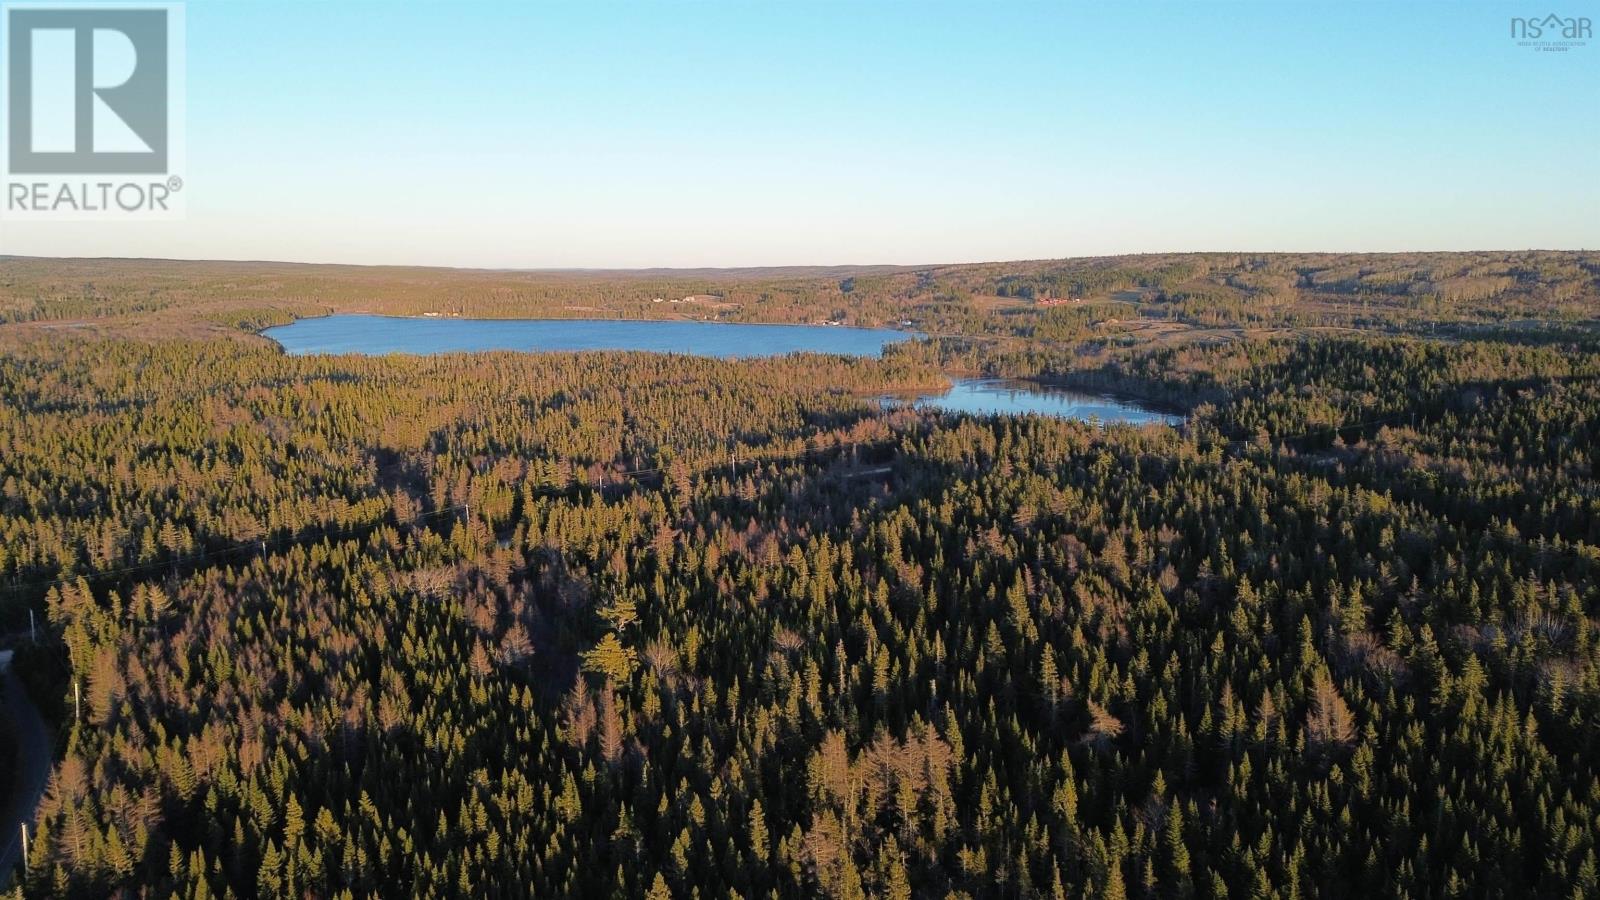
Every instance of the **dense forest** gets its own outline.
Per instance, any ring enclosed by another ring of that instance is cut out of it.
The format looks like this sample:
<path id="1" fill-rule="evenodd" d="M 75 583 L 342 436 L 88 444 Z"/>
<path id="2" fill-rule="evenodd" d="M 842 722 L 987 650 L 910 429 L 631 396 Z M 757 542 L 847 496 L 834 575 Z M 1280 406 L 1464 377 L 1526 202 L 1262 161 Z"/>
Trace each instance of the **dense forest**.
<path id="1" fill-rule="evenodd" d="M 1600 896 L 1600 347 L 1593 331 L 1600 257 L 1580 254 L 1438 254 L 1404 258 L 1174 257 L 849 272 L 549 277 L 495 306 L 513 272 L 442 276 L 210 264 L 0 261 L 0 506 L 0 624 L 21 629 L 32 607 L 48 626 L 19 652 L 61 734 L 20 897 L 1089 897 Z M 895 347 L 881 360 L 807 356 L 737 362 L 630 353 L 290 357 L 248 331 L 297 314 L 359 307 L 412 313 L 454 291 L 477 313 L 513 314 L 564 283 L 574 301 L 658 314 L 657 291 L 720 296 L 773 320 L 914 320 L 937 338 Z M 1181 404 L 1190 414 L 1182 428 L 946 414 L 880 404 L 881 395 L 942 384 L 944 370 L 1039 376 Z M 1157 329 L 1108 334 L 1098 308 L 1120 304 Z M 413 278 L 380 306 L 360 285 Z M 84 280 L 73 312 L 47 312 L 73 279 Z"/>

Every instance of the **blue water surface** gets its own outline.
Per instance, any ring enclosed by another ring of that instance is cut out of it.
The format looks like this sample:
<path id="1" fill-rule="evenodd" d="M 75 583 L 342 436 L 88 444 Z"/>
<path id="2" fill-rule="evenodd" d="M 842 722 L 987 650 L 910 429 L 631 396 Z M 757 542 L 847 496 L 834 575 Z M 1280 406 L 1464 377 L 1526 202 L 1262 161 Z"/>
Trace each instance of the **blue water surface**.
<path id="1" fill-rule="evenodd" d="M 917 406 L 946 412 L 979 415 L 1012 415 L 1033 414 L 1085 421 L 1095 420 L 1104 423 L 1144 424 L 1154 422 L 1176 425 L 1184 421 L 1182 416 L 1156 411 L 1134 402 L 1103 395 L 1090 394 L 1038 382 L 1002 379 L 964 379 L 955 381 L 948 392 L 921 396 L 909 401 Z"/>
<path id="2" fill-rule="evenodd" d="M 428 354 L 497 350 L 536 351 L 623 350 L 680 353 L 722 358 L 743 358 L 814 352 L 878 358 L 887 344 L 917 337 L 914 332 L 821 325 L 766 325 L 663 320 L 505 319 L 416 318 L 364 315 L 338 315 L 298 320 L 291 324 L 267 329 L 262 334 L 278 342 L 290 354 Z"/>

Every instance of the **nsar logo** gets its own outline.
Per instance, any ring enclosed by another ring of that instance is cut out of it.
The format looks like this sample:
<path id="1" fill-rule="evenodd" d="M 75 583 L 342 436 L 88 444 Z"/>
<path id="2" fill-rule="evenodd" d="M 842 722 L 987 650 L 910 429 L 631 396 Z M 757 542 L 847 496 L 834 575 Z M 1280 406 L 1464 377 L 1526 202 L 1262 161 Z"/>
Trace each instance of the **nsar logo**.
<path id="1" fill-rule="evenodd" d="M 1592 21 L 1586 17 L 1565 17 L 1552 13 L 1543 17 L 1514 17 L 1510 19 L 1510 36 L 1521 46 L 1529 47 L 1536 50 L 1562 52 L 1585 46 L 1588 39 L 1592 39 Z"/>

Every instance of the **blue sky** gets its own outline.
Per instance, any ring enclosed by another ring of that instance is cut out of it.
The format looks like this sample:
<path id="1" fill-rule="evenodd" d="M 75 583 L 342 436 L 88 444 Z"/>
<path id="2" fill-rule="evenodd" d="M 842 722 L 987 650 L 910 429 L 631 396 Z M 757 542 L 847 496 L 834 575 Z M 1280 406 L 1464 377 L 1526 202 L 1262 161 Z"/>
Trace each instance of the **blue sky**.
<path id="1" fill-rule="evenodd" d="M 1465 2 L 926 3 L 922 2 L 260 3 L 226 1 L 187 4 L 187 219 L 162 223 L 0 223 L 0 251 L 23 254 L 149 256 L 525 267 L 913 263 L 1193 250 L 1372 250 L 1600 247 L 1600 41 L 1567 53 L 1536 53 L 1509 38 L 1509 17 L 1551 10 Z M 1554 11 L 1600 19 L 1600 3 L 1556 0 Z"/>

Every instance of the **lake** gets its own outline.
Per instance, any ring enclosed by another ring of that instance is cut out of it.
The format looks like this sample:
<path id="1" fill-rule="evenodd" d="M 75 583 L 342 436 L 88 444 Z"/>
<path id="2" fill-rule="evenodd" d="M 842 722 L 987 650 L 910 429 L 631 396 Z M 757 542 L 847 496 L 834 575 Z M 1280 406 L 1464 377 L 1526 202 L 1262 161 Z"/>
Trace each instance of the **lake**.
<path id="1" fill-rule="evenodd" d="M 811 352 L 878 358 L 886 345 L 918 337 L 915 332 L 835 326 L 718 323 L 666 320 L 505 319 L 415 318 L 367 315 L 336 315 L 299 320 L 261 332 L 292 354 L 427 354 L 486 351 L 564 351 L 611 350 L 677 353 L 724 358 L 745 358 Z M 1071 419 L 1142 424 L 1149 422 L 1181 423 L 1183 418 L 1107 396 L 1089 394 L 1031 381 L 992 379 L 958 379 L 947 393 L 887 402 L 909 402 L 919 407 L 969 414 L 1037 414 Z"/>
<path id="2" fill-rule="evenodd" d="M 1097 420 L 1103 423 L 1144 424 L 1154 422 L 1176 425 L 1185 421 L 1183 416 L 1159 412 L 1129 401 L 1103 395 L 1091 394 L 1033 381 L 1001 379 L 963 379 L 956 381 L 947 393 L 926 395 L 907 401 L 916 406 L 948 412 L 981 415 L 1004 414 L 1035 414 L 1078 420 Z"/>
<path id="3" fill-rule="evenodd" d="M 908 331 L 815 325 L 767 325 L 666 320 L 588 320 L 584 319 L 502 320 L 448 318 L 414 318 L 367 315 L 336 315 L 299 320 L 261 332 L 292 354 L 428 354 L 498 350 L 535 351 L 625 350 L 688 354 L 724 358 L 747 358 L 811 352 L 878 358 L 887 344 L 912 339 L 918 335 Z"/>

